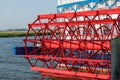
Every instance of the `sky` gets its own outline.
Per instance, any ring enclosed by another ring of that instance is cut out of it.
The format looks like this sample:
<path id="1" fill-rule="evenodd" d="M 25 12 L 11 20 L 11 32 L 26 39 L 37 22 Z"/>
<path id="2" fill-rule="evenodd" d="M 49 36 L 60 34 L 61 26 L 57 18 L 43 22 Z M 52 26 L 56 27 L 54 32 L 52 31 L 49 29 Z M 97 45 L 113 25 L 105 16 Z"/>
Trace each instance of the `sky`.
<path id="1" fill-rule="evenodd" d="M 57 0 L 0 0 L 0 30 L 15 29 L 19 29 L 26 28 L 26 30 L 28 26 L 27 26 L 28 24 L 33 22 L 37 17 L 38 14 L 43 14 L 56 13 Z"/>

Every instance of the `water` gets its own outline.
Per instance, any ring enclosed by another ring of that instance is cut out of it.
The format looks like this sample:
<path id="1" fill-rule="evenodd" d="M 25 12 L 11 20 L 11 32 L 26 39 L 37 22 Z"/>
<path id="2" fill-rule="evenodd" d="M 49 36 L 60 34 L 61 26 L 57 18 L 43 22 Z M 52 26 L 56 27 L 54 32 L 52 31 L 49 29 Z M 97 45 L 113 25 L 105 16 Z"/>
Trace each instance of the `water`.
<path id="1" fill-rule="evenodd" d="M 22 41 L 24 37 L 16 37 L 12 38 L 0 38 L 0 80 L 41 80 L 41 76 L 40 73 L 36 72 L 30 70 L 30 66 L 27 61 L 23 56 L 18 56 L 13 54 L 12 48 L 16 46 L 24 46 L 24 45 L 23 41 Z M 51 80 L 49 79 L 43 79 L 46 80 Z"/>

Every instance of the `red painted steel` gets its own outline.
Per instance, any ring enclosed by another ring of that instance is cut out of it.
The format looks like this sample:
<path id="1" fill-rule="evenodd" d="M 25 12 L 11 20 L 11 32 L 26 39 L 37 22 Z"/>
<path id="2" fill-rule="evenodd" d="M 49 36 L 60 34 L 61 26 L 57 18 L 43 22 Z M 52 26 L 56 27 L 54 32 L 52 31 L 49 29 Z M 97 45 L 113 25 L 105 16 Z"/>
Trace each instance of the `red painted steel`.
<path id="1" fill-rule="evenodd" d="M 83 49 L 92 50 L 110 50 L 110 45 L 109 41 L 104 42 L 106 41 L 102 42 L 103 41 L 93 41 L 95 42 L 91 41 L 64 41 L 60 42 L 62 41 L 57 41 L 45 40 L 44 43 L 46 47 L 51 48 L 56 48 L 63 47 L 65 49 L 74 49 L 85 50 Z"/>
<path id="2" fill-rule="evenodd" d="M 28 25 L 28 30 L 26 34 L 26 38 L 24 40 L 26 51 L 25 49 L 26 54 L 25 57 L 28 61 L 30 64 L 32 68 L 31 69 L 36 71 L 41 72 L 42 75 L 46 75 L 55 77 L 56 76 L 61 77 L 58 75 L 64 75 L 64 77 L 75 78 L 92 78 L 109 80 L 110 79 L 111 69 L 111 53 L 110 40 L 115 37 L 120 36 L 120 8 L 115 8 L 117 9 L 112 9 L 88 11 L 78 12 L 65 13 L 57 14 L 52 14 L 38 15 L 37 19 L 32 23 Z M 33 51 L 29 52 L 27 50 L 27 46 L 31 46 L 33 47 Z M 34 36 L 32 38 L 28 35 L 34 32 Z"/>
<path id="3" fill-rule="evenodd" d="M 49 73 L 47 74 L 51 73 L 52 75 L 53 76 L 57 74 L 61 76 L 68 76 L 70 78 L 83 77 L 91 78 L 96 79 L 108 80 L 110 77 L 110 75 L 105 75 L 99 74 L 101 75 L 95 74 L 93 74 L 80 72 L 66 71 L 59 70 L 51 69 L 40 68 L 36 67 L 32 67 L 31 70 L 38 71 L 45 73 Z"/>

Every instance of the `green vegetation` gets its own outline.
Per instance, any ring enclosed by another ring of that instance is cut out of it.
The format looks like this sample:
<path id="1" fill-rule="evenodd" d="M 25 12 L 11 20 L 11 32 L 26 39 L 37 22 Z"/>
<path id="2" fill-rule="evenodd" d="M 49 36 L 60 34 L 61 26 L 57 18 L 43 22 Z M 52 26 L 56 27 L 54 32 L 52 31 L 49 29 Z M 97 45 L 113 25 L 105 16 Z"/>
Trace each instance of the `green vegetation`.
<path id="1" fill-rule="evenodd" d="M 19 37 L 26 36 L 26 32 L 28 31 L 1 31 L 0 33 L 0 37 Z M 33 36 L 35 34 L 31 32 L 30 34 L 29 32 L 29 36 Z"/>
<path id="2" fill-rule="evenodd" d="M 0 38 L 5 37 L 19 37 L 26 36 L 26 32 L 28 31 L 0 31 Z M 35 34 L 33 31 L 29 32 L 28 36 L 29 35 L 30 36 L 34 36 Z M 44 33 L 44 35 L 50 35 L 51 33 L 49 31 L 48 33 Z M 42 34 L 43 33 L 39 33 L 40 37 Z"/>

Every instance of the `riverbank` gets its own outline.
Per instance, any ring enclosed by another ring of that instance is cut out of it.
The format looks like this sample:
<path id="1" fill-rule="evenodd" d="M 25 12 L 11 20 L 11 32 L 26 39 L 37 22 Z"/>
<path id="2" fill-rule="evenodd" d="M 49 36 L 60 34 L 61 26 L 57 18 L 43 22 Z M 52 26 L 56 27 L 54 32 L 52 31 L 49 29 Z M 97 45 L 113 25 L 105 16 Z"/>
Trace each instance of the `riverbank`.
<path id="1" fill-rule="evenodd" d="M 26 36 L 26 32 L 28 31 L 1 31 L 0 34 L 0 38 L 5 37 L 19 37 Z M 28 36 L 33 36 L 35 34 L 32 32 L 28 34 L 30 35 Z"/>

